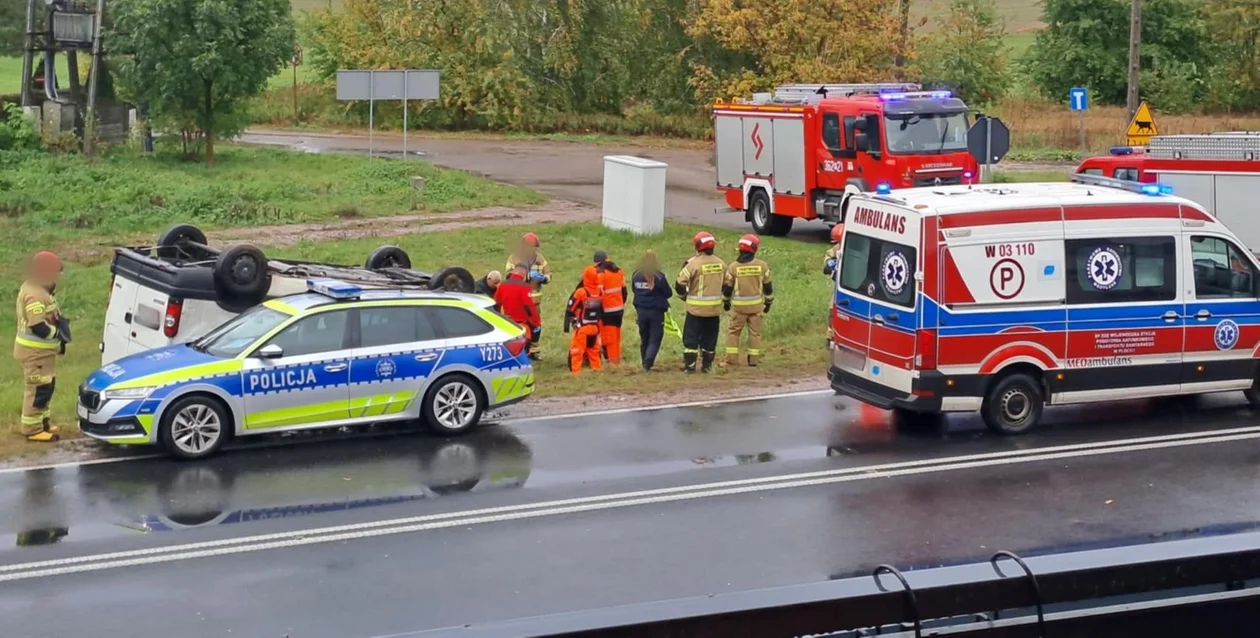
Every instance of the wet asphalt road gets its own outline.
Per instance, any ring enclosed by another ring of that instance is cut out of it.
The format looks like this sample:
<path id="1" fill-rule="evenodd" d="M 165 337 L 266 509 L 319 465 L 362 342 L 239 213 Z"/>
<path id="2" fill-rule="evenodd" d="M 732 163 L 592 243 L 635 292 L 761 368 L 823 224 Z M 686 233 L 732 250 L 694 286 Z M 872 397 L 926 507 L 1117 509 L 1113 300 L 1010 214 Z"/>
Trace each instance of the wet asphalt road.
<path id="1" fill-rule="evenodd" d="M 1260 529 L 1260 426 L 1238 396 L 1049 410 L 1050 426 L 1021 438 L 987 436 L 975 417 L 951 417 L 939 428 L 906 431 L 885 413 L 822 393 L 763 401 L 503 423 L 459 439 L 443 440 L 412 432 L 385 431 L 348 437 L 299 437 L 293 445 L 246 448 L 197 464 L 154 459 L 0 474 L 0 612 L 6 636 L 152 635 L 205 636 L 377 636 L 578 609 L 812 582 L 864 573 L 880 562 L 908 568 L 982 560 L 998 549 L 1032 554 Z"/>

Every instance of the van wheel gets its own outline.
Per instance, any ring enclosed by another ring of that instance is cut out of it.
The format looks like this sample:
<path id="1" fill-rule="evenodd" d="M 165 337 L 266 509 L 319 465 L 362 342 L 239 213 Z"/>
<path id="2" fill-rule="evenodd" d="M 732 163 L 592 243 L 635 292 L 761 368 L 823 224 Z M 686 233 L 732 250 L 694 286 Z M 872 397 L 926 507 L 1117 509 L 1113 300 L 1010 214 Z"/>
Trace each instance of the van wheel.
<path id="1" fill-rule="evenodd" d="M 206 458 L 217 452 L 231 435 L 231 421 L 226 410 L 220 402 L 207 396 L 193 396 L 175 401 L 164 413 L 159 428 L 159 440 L 169 453 L 178 458 L 188 460 Z"/>
<path id="2" fill-rule="evenodd" d="M 375 270 L 387 268 L 397 268 L 410 269 L 412 264 L 408 254 L 398 246 L 386 245 L 377 248 L 370 254 L 365 263 L 365 267 L 369 269 Z"/>
<path id="3" fill-rule="evenodd" d="M 442 290 L 450 292 L 474 293 L 475 289 L 475 282 L 473 276 L 467 269 L 460 267 L 445 267 L 431 277 L 428 286 L 430 290 Z"/>
<path id="4" fill-rule="evenodd" d="M 749 196 L 748 209 L 752 226 L 757 235 L 780 236 L 788 234 L 792 227 L 794 218 L 771 213 L 770 200 L 764 190 L 757 189 L 752 191 Z"/>
<path id="5" fill-rule="evenodd" d="M 423 407 L 423 415 L 430 428 L 437 433 L 445 435 L 462 434 L 474 428 L 478 423 L 485 408 L 486 401 L 476 381 L 464 374 L 453 374 L 442 378 L 429 389 L 425 396 Z"/>
<path id="6" fill-rule="evenodd" d="M 984 399 L 981 410 L 983 420 L 989 429 L 999 434 L 1021 434 L 1031 429 L 1039 422 L 1044 406 L 1044 398 L 1040 383 L 1029 374 L 1015 373 L 1001 378 L 992 387 Z"/>
<path id="7" fill-rule="evenodd" d="M 193 225 L 185 224 L 177 224 L 170 227 L 159 236 L 156 244 L 160 247 L 172 247 L 184 243 L 195 243 L 203 245 L 207 244 L 207 238 L 203 231 Z"/>
<path id="8" fill-rule="evenodd" d="M 219 254 L 214 265 L 214 279 L 219 292 L 233 300 L 252 305 L 261 302 L 269 289 L 271 280 L 265 256 L 260 249 L 248 244 L 239 244 L 230 247 Z"/>

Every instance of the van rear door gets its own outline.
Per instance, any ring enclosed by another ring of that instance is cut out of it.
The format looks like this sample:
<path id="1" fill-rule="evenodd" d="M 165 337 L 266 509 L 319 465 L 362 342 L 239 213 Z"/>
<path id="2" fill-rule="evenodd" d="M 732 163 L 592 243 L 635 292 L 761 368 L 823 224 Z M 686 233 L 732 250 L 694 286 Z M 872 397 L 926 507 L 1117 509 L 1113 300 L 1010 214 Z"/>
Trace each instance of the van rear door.
<path id="1" fill-rule="evenodd" d="M 110 294 L 108 300 L 103 338 L 101 345 L 102 364 L 107 364 L 130 353 L 129 349 L 132 315 L 139 286 L 132 279 L 116 276 L 112 278 Z"/>

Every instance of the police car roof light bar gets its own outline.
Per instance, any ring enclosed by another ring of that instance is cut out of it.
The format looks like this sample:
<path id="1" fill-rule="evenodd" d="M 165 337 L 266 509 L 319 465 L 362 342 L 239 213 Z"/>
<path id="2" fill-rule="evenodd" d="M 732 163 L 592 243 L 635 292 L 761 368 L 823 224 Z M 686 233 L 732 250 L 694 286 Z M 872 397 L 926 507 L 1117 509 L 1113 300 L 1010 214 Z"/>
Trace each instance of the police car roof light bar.
<path id="1" fill-rule="evenodd" d="M 309 291 L 336 299 L 356 299 L 362 294 L 362 288 L 356 285 L 350 284 L 340 280 L 331 278 L 316 278 L 307 280 L 307 287 Z"/>
<path id="2" fill-rule="evenodd" d="M 1078 173 L 1071 176 L 1071 182 L 1103 187 L 1113 188 L 1150 195 L 1165 195 L 1174 193 L 1172 187 L 1164 184 L 1154 184 L 1134 182 L 1125 180 L 1119 180 L 1096 175 L 1091 175 Z"/>

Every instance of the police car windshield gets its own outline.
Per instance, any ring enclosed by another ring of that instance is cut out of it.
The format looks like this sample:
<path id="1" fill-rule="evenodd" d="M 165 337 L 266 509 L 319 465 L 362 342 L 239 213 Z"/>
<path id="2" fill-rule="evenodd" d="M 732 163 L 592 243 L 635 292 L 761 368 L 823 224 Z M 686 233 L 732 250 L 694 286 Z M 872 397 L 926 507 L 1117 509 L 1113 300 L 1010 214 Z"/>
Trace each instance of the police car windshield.
<path id="1" fill-rule="evenodd" d="M 948 113 L 900 114 L 885 116 L 885 126 L 887 141 L 887 151 L 894 153 L 909 153 L 924 154 L 952 152 L 966 150 L 966 134 L 968 127 L 966 114 L 962 112 Z"/>
<path id="2" fill-rule="evenodd" d="M 190 343 L 190 347 L 217 357 L 230 358 L 237 356 L 260 338 L 288 319 L 290 315 L 259 305 L 245 312 L 217 328 L 201 338 Z"/>

